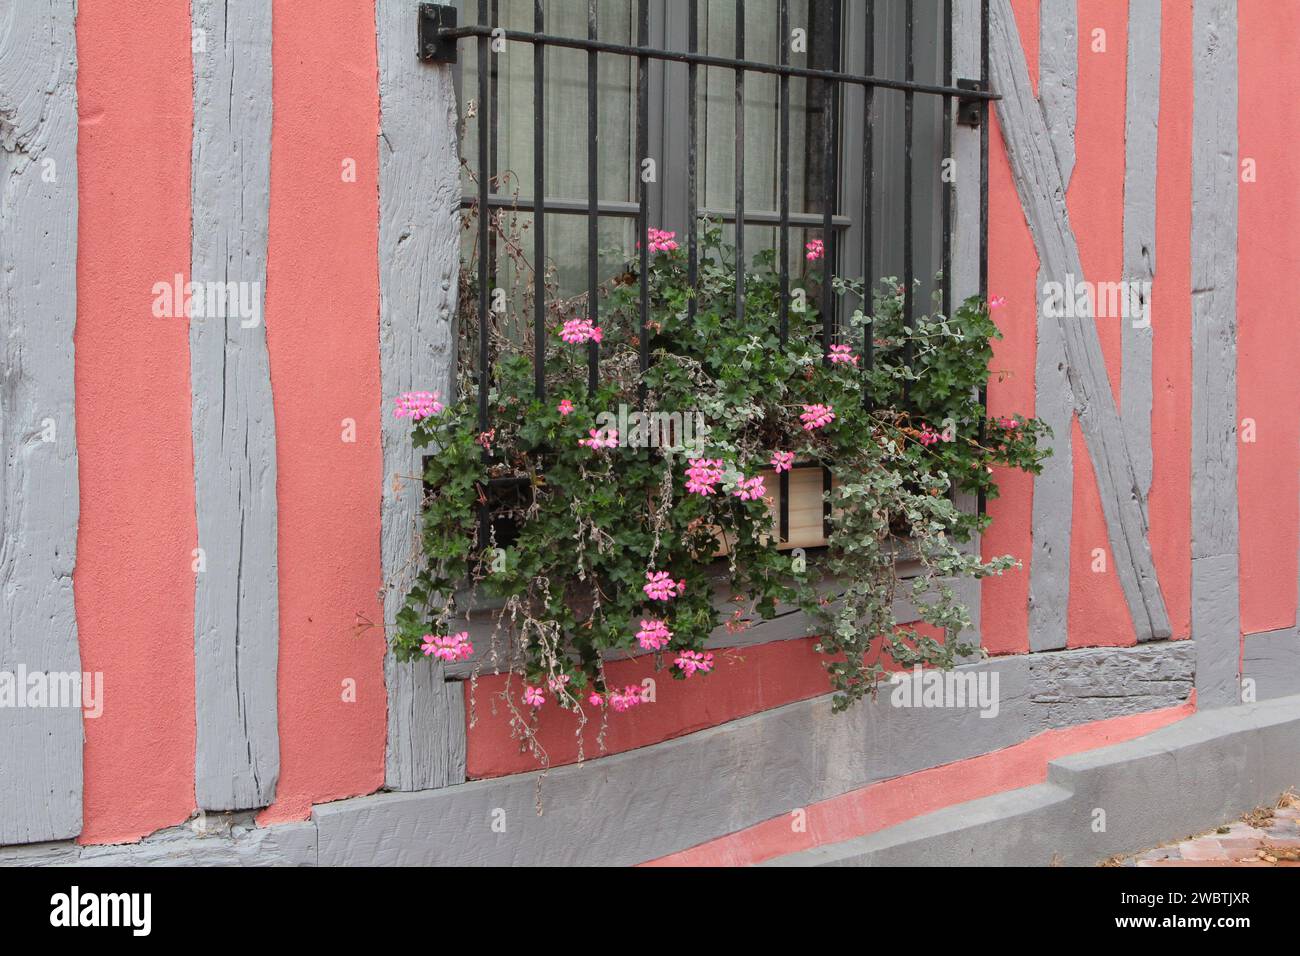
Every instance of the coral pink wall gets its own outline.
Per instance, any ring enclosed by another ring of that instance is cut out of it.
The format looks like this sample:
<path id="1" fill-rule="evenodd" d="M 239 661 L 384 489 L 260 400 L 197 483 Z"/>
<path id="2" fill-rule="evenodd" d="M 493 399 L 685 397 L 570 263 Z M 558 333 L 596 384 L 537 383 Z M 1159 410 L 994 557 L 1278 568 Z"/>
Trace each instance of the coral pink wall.
<path id="1" fill-rule="evenodd" d="M 153 283 L 190 270 L 190 157 L 192 98 L 188 4 L 158 4 L 149 0 L 81 0 L 77 19 L 79 124 L 79 227 L 75 389 L 81 508 L 74 586 L 83 669 L 103 672 L 105 704 L 101 718 L 85 721 L 83 842 L 122 842 L 187 819 L 194 805 L 194 578 L 191 566 L 196 537 L 190 407 L 188 328 L 184 320 L 152 317 Z"/>
<path id="2" fill-rule="evenodd" d="M 1161 12 L 1162 25 L 1157 190 L 1156 269 L 1152 290 L 1152 428 L 1153 480 L 1148 502 L 1151 547 L 1175 640 L 1190 637 L 1191 593 L 1191 273 L 1190 268 L 1192 85 L 1192 12 L 1190 3 L 1164 3 Z"/>
<path id="3" fill-rule="evenodd" d="M 1245 634 L 1288 627 L 1296 622 L 1298 498 L 1300 487 L 1300 338 L 1296 334 L 1296 304 L 1300 299 L 1300 191 L 1296 184 L 1294 153 L 1300 134 L 1300 120 L 1292 106 L 1300 95 L 1300 4 L 1239 0 L 1239 160 L 1254 159 L 1258 181 L 1239 184 L 1238 337 L 1238 422 L 1253 419 L 1256 441 L 1239 441 L 1240 590 L 1241 626 Z"/>
<path id="4" fill-rule="evenodd" d="M 1020 414 L 1032 416 L 1035 410 L 1035 373 L 1038 257 L 1016 190 L 995 110 L 991 110 L 989 177 L 989 296 L 1006 298 L 1006 304 L 992 313 L 1004 338 L 995 343 L 988 394 L 989 413 L 993 416 Z M 1000 495 L 987 503 L 992 524 L 981 540 L 982 554 L 986 560 L 1008 554 L 1021 561 L 1021 568 L 984 580 L 982 587 L 981 628 L 982 645 L 992 654 L 1024 653 L 1029 651 L 1028 626 L 1029 575 L 1032 556 L 1032 512 L 1033 478 L 1015 470 L 995 469 Z M 1013 0 L 1013 6 L 1029 65 L 1029 76 L 1037 89 L 1038 29 L 1038 5 L 1032 0 Z"/>
<path id="5" fill-rule="evenodd" d="M 189 271 L 192 83 L 188 5 L 82 0 L 79 11 L 80 203 L 76 388 L 82 505 L 75 587 L 84 668 L 105 673 L 105 715 L 86 722 L 84 842 L 129 841 L 185 820 L 194 809 L 193 549 L 196 543 L 187 325 L 151 316 L 153 282 Z M 281 639 L 279 701 L 282 767 L 276 804 L 263 815 L 268 820 L 305 816 L 312 803 L 373 791 L 382 785 L 386 711 L 380 631 L 356 635 L 358 620 L 381 621 L 379 556 L 379 413 L 376 147 L 378 110 L 373 0 L 326 0 L 309 6 L 278 1 L 274 10 L 274 130 L 266 318 L 277 429 Z M 343 181 L 346 158 L 356 160 L 356 182 Z M 342 441 L 345 418 L 355 421 L 355 442 Z"/>
<path id="6" fill-rule="evenodd" d="M 1127 5 L 1101 0 L 1078 0 L 1078 58 L 1076 163 L 1067 194 L 1067 204 L 1085 275 L 1092 282 L 1120 281 L 1123 277 L 1123 215 L 1124 201 L 1127 41 Z M 1094 466 L 1076 418 L 1072 431 L 1074 482 L 1068 621 L 1068 646 L 1131 645 L 1137 642 L 1131 618 L 1117 574 L 1107 525 L 1103 515 Z M 1119 407 L 1122 366 L 1122 317 L 1096 318 L 1095 322 L 1114 400 Z M 1099 550 L 1104 553 L 1104 568 L 1094 553 Z M 1093 49 L 1104 41 L 1104 52 Z"/>
<path id="7" fill-rule="evenodd" d="M 649 678 L 654 681 L 654 700 L 622 713 L 611 713 L 605 723 L 587 706 L 587 720 L 579 740 L 577 715 L 556 708 L 553 697 L 535 713 L 522 703 L 522 681 L 493 674 L 465 684 L 467 733 L 467 776 L 476 779 L 519 773 L 619 753 L 671 739 L 794 702 L 831 693 L 824 656 L 815 651 L 816 637 L 745 647 L 715 650 L 715 669 L 706 677 L 675 681 L 668 670 L 656 672 L 652 655 L 612 663 L 606 668 L 610 687 L 621 689 Z M 520 747 L 519 718 L 534 724 L 538 753 Z M 880 654 L 878 641 L 866 662 L 879 662 L 889 672 L 901 669 L 893 660 Z M 914 622 L 906 626 L 939 642 L 944 635 L 928 624 Z"/>
<path id="8" fill-rule="evenodd" d="M 373 791 L 382 785 L 386 728 L 382 630 L 355 631 L 359 620 L 382 623 L 379 504 L 383 478 L 379 435 L 381 407 L 378 342 L 377 177 L 378 100 L 374 0 L 275 1 L 273 12 L 273 115 L 270 226 L 266 318 L 277 435 L 280 629 L 279 696 L 281 771 L 275 804 L 262 815 L 263 823 L 307 816 L 312 803 Z M 355 441 L 344 441 L 345 419 L 355 423 Z M 355 181 L 344 181 L 346 160 L 355 161 Z"/>

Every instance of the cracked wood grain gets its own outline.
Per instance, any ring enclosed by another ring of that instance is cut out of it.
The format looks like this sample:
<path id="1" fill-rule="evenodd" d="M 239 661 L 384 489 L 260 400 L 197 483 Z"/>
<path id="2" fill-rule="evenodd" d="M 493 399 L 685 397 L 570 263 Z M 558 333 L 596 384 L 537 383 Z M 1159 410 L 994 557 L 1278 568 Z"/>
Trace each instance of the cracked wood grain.
<path id="1" fill-rule="evenodd" d="M 0 12 L 0 282 L 0 595 L 0 681 L 21 671 L 80 675 L 81 667 L 73 591 L 79 509 L 78 463 L 74 414 L 74 343 L 78 217 L 76 8 L 65 0 L 22 0 Z M 69 838 L 82 830 L 82 711 L 74 707 L 0 707 L 0 845 Z M 10 684 L 11 693 L 27 690 Z"/>
<path id="2" fill-rule="evenodd" d="M 269 204 L 272 100 L 271 0 L 195 0 L 191 6 L 192 24 L 204 41 L 194 53 L 194 119 L 192 149 L 192 279 L 196 299 L 204 299 L 190 317 L 192 413 L 197 529 L 203 564 L 195 576 L 195 788 L 198 807 L 207 810 L 238 810 L 266 806 L 273 801 L 279 773 L 277 682 L 279 631 L 275 428 L 263 307 L 265 298 Z"/>
<path id="3" fill-rule="evenodd" d="M 392 398 L 411 389 L 452 393 L 460 230 L 460 173 L 458 156 L 456 99 L 451 68 L 419 62 L 413 40 L 414 8 L 403 0 L 379 0 L 376 6 L 380 101 L 379 188 L 380 363 L 384 406 L 382 442 L 384 483 L 381 516 L 381 543 L 385 620 L 392 623 L 401 607 L 416 560 L 417 521 L 422 490 L 419 483 L 398 478 L 423 473 L 421 454 L 411 445 L 409 422 L 391 416 Z M 389 653 L 384 664 L 388 706 L 387 788 L 405 791 L 442 787 L 465 780 L 465 730 L 463 687 L 445 680 L 444 664 L 430 659 L 414 663 L 400 663 Z"/>

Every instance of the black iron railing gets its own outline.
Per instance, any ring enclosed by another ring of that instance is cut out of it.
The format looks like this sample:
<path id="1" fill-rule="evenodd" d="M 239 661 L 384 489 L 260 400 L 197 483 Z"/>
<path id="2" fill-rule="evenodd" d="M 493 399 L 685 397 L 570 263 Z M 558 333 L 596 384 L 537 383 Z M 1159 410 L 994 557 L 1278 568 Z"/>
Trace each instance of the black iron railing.
<path id="1" fill-rule="evenodd" d="M 688 278 L 693 288 L 698 280 L 698 102 L 698 68 L 731 69 L 735 79 L 735 182 L 736 262 L 744 263 L 744 224 L 753 221 L 772 222 L 771 216 L 751 220 L 745 210 L 745 78 L 750 73 L 777 76 L 779 83 L 779 188 L 780 332 L 782 344 L 789 338 L 790 230 L 794 221 L 811 224 L 819 219 L 790 213 L 791 78 L 821 82 L 823 172 L 820 222 L 826 276 L 833 274 L 837 262 L 840 90 L 849 84 L 864 89 L 863 220 L 862 262 L 864 314 L 870 315 L 876 90 L 900 91 L 904 99 L 903 165 L 904 169 L 903 224 L 904 322 L 915 328 L 914 185 L 915 97 L 942 97 L 942 154 L 951 157 L 953 122 L 980 127 L 980 295 L 987 297 L 988 150 L 988 107 L 996 97 L 988 89 L 989 0 L 981 0 L 980 78 L 953 79 L 952 0 L 943 0 L 943 84 L 918 83 L 915 74 L 915 0 L 905 1 L 905 74 L 902 80 L 874 76 L 875 3 L 866 2 L 864 72 L 858 73 L 790 64 L 790 0 L 777 0 L 782 43 L 776 64 L 746 59 L 745 0 L 736 0 L 735 57 L 728 58 L 699 51 L 699 0 L 687 0 L 688 33 L 687 50 L 653 48 L 649 43 L 649 0 L 636 0 L 636 45 L 599 40 L 596 0 L 588 0 L 587 38 L 546 34 L 542 0 L 534 0 L 534 32 L 501 29 L 493 24 L 495 3 L 478 0 L 478 24 L 459 25 L 456 7 L 426 2 L 418 6 L 418 54 L 426 62 L 456 62 L 459 41 L 478 41 L 478 103 L 493 104 L 496 80 L 489 48 L 494 39 L 534 45 L 533 195 L 530 203 L 492 195 L 494 124 L 481 117 L 477 127 L 479 246 L 478 416 L 481 431 L 489 430 L 489 278 L 493 256 L 489 209 L 506 205 L 532 209 L 535 248 L 534 331 L 537 396 L 545 397 L 546 292 L 545 288 L 546 212 L 584 212 L 581 203 L 545 199 L 545 51 L 549 46 L 587 52 L 588 143 L 595 144 L 598 132 L 597 68 L 600 56 L 628 57 L 636 60 L 636 138 L 638 163 L 649 154 L 649 68 L 651 61 L 685 64 L 688 75 Z M 597 229 L 601 215 L 636 216 L 639 238 L 639 332 L 641 372 L 648 368 L 650 182 L 639 174 L 636 203 L 601 203 L 598 194 L 597 150 L 587 150 L 588 316 L 594 326 L 599 320 Z M 941 189 L 941 299 L 944 315 L 952 314 L 952 182 Z M 831 281 L 823 281 L 821 311 L 824 360 L 835 335 L 835 292 Z M 780 539 L 789 537 L 788 473 L 781 473 Z M 747 302 L 744 267 L 736 268 L 736 316 L 743 318 Z M 597 387 L 601 347 L 592 340 L 588 356 L 590 388 Z M 874 353 L 873 329 L 868 322 L 863 339 L 863 365 L 870 370 Z M 842 9 L 834 4 L 832 35 L 836 52 L 841 45 Z M 830 472 L 824 472 L 824 488 L 830 490 Z M 692 318 L 696 307 L 692 297 L 687 305 Z"/>

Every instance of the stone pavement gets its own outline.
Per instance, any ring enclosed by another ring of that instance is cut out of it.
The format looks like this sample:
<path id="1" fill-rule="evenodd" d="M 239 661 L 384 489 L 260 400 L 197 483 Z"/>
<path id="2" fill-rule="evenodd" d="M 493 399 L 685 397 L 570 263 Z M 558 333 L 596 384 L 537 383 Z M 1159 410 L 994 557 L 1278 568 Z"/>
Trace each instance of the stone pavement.
<path id="1" fill-rule="evenodd" d="M 1300 867 L 1300 798 L 1287 793 L 1274 808 L 1259 808 L 1246 815 L 1243 819 L 1220 827 L 1213 831 L 1126 857 L 1109 860 L 1106 865 L 1148 867 L 1173 866 L 1253 866 Z"/>

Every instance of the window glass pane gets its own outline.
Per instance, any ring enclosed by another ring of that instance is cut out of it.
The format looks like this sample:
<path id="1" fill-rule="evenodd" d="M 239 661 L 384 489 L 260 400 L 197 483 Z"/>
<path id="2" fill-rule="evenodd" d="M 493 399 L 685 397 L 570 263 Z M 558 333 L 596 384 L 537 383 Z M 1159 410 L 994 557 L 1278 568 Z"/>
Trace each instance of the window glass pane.
<path id="1" fill-rule="evenodd" d="M 546 141 L 547 199 L 587 201 L 587 54 L 583 51 L 550 47 L 546 54 L 546 83 L 543 119 Z M 497 194 L 532 199 L 535 108 L 534 99 L 534 56 L 532 44 L 515 42 L 491 57 L 496 87 L 489 109 L 495 107 L 496 119 L 493 152 Z M 599 133 L 599 193 L 601 200 L 634 201 L 635 191 L 632 156 L 635 134 L 635 59 L 603 54 L 598 61 Z M 620 43 L 635 43 L 635 4 L 627 0 L 598 0 L 598 27 L 600 39 Z M 587 3 L 580 0 L 545 4 L 546 33 L 582 37 L 587 36 Z M 534 0 L 494 0 L 498 24 L 507 30 L 534 31 Z M 462 102 L 477 98 L 477 43 L 462 44 Z M 467 126 L 463 152 L 471 167 L 476 167 L 477 115 Z M 465 190 L 472 193 L 472 183 L 466 178 Z M 471 22 L 476 16 L 476 7 L 469 12 Z"/>
<path id="2" fill-rule="evenodd" d="M 701 208 L 735 214 L 735 71 L 718 68 L 700 69 L 699 120 Z M 775 76 L 750 73 L 745 78 L 745 173 L 746 211 L 779 210 L 779 80 Z M 792 213 L 811 211 L 807 201 L 810 112 L 820 112 L 820 103 L 809 103 L 809 82 L 795 77 L 791 81 L 791 154 L 790 189 Z M 781 58 L 777 0 L 748 0 L 745 6 L 746 59 L 775 63 Z M 700 47 L 706 53 L 730 58 L 735 56 L 736 3 L 732 0 L 700 0 Z M 789 0 L 791 27 L 810 30 L 810 47 L 819 40 L 828 45 L 829 37 L 813 37 L 808 15 L 816 0 Z M 794 53 L 790 61 L 795 65 L 808 65 L 808 54 Z"/>

